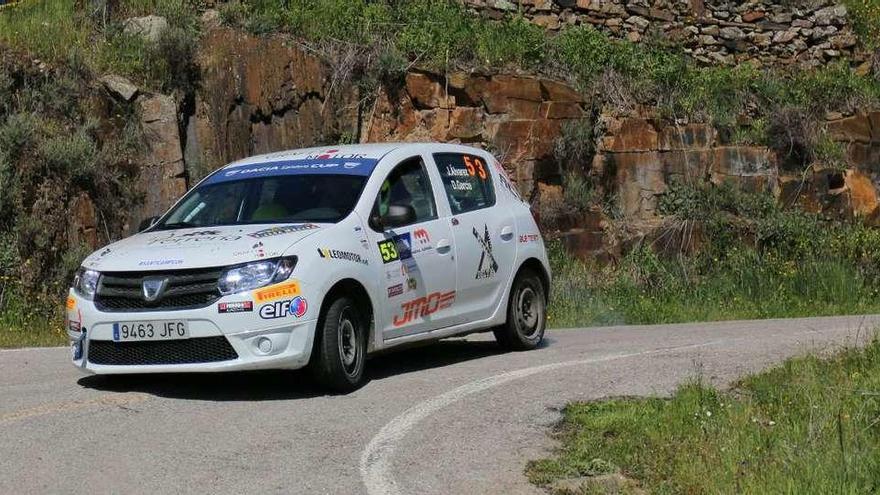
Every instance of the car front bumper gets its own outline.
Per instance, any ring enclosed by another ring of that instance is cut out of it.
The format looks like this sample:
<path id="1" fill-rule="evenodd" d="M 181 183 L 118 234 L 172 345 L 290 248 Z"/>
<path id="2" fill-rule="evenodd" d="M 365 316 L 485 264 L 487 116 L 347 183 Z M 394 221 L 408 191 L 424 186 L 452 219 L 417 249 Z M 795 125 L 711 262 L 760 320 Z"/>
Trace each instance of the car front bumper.
<path id="1" fill-rule="evenodd" d="M 268 369 L 298 369 L 308 364 L 317 321 L 310 313 L 299 319 L 291 317 L 263 321 L 255 312 L 227 314 L 218 314 L 217 303 L 240 300 L 230 295 L 205 308 L 186 310 L 112 313 L 99 311 L 92 302 L 80 297 L 71 291 L 70 296 L 75 302 L 68 305 L 68 335 L 70 339 L 72 363 L 83 372 L 97 374 L 129 374 L 152 373 L 209 372 Z M 189 339 L 142 342 L 113 342 L 113 324 L 119 321 L 187 320 L 189 328 Z"/>

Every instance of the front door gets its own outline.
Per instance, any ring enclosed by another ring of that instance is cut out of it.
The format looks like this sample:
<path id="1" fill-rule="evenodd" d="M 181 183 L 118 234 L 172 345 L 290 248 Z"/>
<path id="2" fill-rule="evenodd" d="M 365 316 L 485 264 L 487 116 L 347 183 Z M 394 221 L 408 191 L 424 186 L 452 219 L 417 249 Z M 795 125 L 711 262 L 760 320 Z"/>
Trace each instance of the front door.
<path id="1" fill-rule="evenodd" d="M 414 157 L 400 163 L 389 173 L 375 202 L 374 210 L 380 217 L 392 206 L 407 206 L 412 208 L 415 217 L 404 225 L 384 226 L 371 223 L 370 227 L 373 244 L 378 251 L 383 264 L 381 276 L 381 298 L 382 318 L 376 318 L 377 328 L 381 328 L 384 340 L 425 332 L 453 324 L 456 299 L 456 269 L 450 225 L 438 217 L 435 195 L 421 157 Z"/>
<path id="2" fill-rule="evenodd" d="M 458 153 L 435 153 L 432 157 L 440 176 L 452 216 L 450 220 L 457 264 L 456 307 L 462 322 L 479 321 L 490 317 L 501 298 L 511 273 L 516 249 L 513 214 L 496 205 L 494 182 L 489 165 L 480 156 Z"/>

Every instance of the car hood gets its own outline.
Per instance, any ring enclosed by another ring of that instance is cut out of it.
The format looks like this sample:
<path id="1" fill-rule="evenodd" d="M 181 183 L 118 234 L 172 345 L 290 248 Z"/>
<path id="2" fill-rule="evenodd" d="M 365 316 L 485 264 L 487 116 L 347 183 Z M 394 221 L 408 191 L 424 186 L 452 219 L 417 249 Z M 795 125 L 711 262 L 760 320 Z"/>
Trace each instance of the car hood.
<path id="1" fill-rule="evenodd" d="M 93 253 L 83 261 L 83 266 L 100 271 L 145 271 L 222 266 L 280 256 L 291 246 L 306 237 L 328 227 L 331 224 L 301 223 L 297 224 L 273 224 L 207 227 L 170 230 L 147 231 L 116 242 Z"/>

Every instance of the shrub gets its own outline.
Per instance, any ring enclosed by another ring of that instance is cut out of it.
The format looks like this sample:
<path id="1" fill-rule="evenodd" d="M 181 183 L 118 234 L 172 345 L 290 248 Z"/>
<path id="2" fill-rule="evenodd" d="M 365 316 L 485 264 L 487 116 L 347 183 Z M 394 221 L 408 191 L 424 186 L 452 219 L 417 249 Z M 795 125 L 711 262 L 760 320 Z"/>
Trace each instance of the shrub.
<path id="1" fill-rule="evenodd" d="M 530 67 L 538 65 L 543 61 L 545 54 L 545 43 L 544 32 L 542 28 L 531 23 L 518 16 L 506 22 L 497 23 L 489 22 L 480 23 L 477 27 L 479 34 L 477 34 L 476 58 L 482 63 L 488 66 L 504 65 L 508 64 L 518 67 Z"/>
<path id="2" fill-rule="evenodd" d="M 844 0 L 844 4 L 848 7 L 849 13 L 849 20 L 853 23 L 854 29 L 864 43 L 871 48 L 876 48 L 880 47 L 880 0 Z"/>

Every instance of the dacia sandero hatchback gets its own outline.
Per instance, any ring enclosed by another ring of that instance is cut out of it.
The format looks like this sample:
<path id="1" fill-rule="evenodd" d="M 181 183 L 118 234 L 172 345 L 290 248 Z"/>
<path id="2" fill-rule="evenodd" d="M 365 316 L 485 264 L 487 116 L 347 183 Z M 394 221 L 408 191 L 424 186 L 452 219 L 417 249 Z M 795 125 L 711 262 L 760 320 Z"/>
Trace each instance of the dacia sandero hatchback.
<path id="1" fill-rule="evenodd" d="M 439 144 L 380 144 L 307 149 L 263 155 L 231 163 L 206 177 L 161 217 L 146 220 L 139 233 L 88 255 L 77 272 L 65 307 L 73 363 L 84 371 L 103 374 L 309 368 L 322 384 L 338 390 L 350 390 L 362 383 L 367 354 L 402 344 L 492 330 L 502 346 L 520 351 L 538 346 L 544 335 L 550 272 L 544 244 L 532 214 L 492 155 L 476 148 Z"/>

